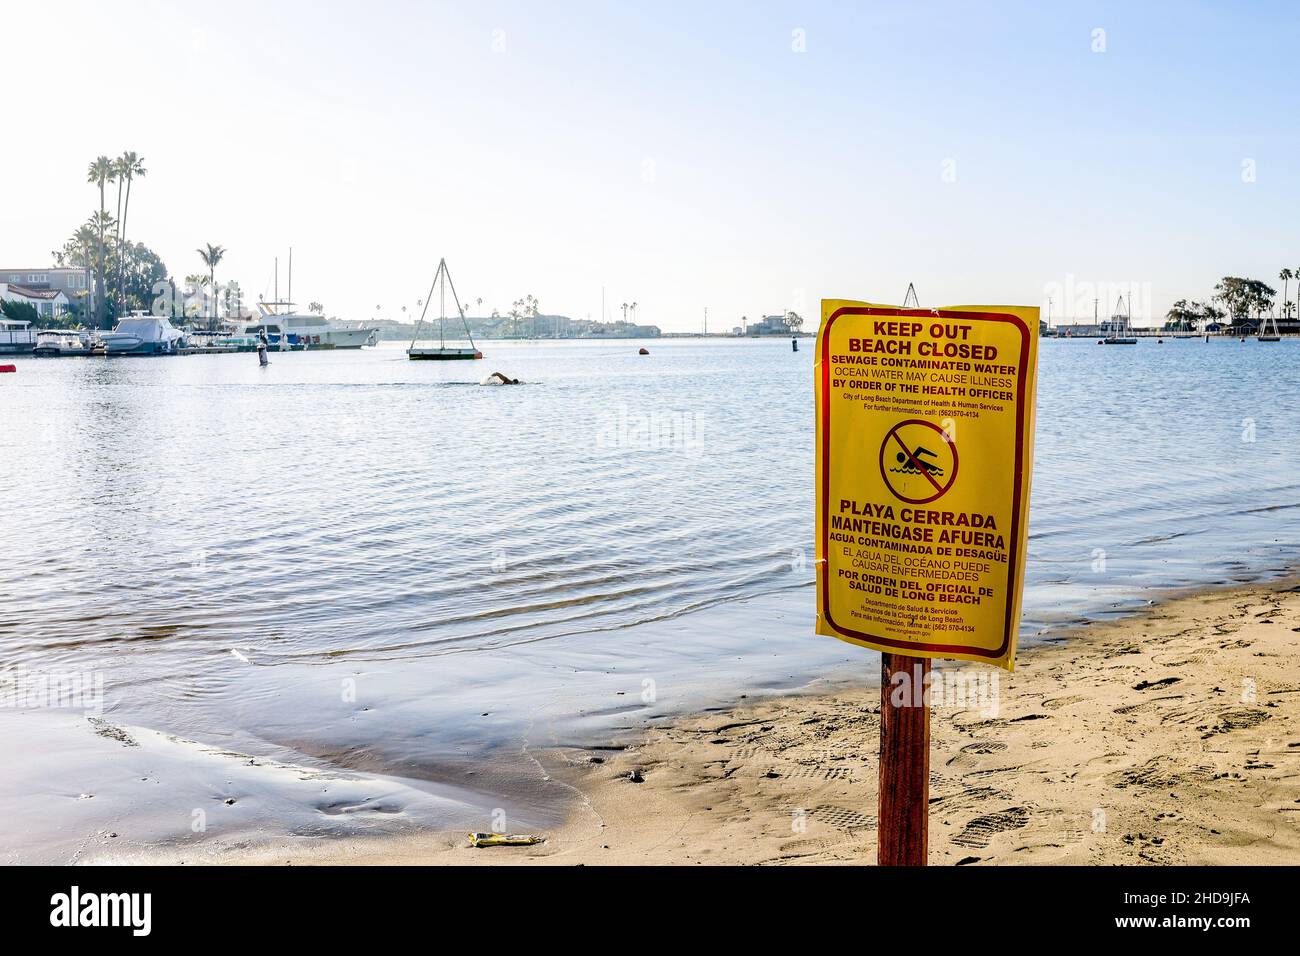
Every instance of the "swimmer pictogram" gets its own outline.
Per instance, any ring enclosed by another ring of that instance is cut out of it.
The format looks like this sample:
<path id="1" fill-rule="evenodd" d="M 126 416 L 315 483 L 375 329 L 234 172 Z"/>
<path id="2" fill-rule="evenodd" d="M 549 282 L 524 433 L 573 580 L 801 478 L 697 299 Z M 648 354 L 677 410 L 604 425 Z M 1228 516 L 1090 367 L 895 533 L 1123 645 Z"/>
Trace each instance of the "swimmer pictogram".
<path id="1" fill-rule="evenodd" d="M 923 504 L 936 500 L 951 488 L 957 474 L 958 460 L 956 445 L 945 431 L 933 423 L 918 418 L 897 423 L 886 433 L 880 449 L 880 472 L 890 492 L 900 500 L 913 504 Z"/>

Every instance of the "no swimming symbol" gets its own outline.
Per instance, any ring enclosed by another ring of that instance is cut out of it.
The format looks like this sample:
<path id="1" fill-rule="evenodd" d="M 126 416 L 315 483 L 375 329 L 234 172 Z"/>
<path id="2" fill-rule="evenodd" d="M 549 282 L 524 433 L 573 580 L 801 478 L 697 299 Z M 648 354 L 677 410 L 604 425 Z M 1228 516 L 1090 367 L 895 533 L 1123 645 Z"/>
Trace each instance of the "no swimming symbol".
<path id="1" fill-rule="evenodd" d="M 899 422 L 886 433 L 880 449 L 880 470 L 886 485 L 894 496 L 909 504 L 924 504 L 938 499 L 951 488 L 958 470 L 958 458 L 956 446 L 943 429 L 927 421 L 914 419 Z"/>

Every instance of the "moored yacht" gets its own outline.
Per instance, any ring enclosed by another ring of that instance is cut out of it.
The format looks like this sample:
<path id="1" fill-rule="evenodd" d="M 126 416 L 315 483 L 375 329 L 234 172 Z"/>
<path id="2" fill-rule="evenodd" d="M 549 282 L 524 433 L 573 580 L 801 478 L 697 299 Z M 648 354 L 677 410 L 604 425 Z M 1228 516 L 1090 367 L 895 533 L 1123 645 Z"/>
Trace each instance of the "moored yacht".
<path id="1" fill-rule="evenodd" d="M 277 257 L 275 263 L 275 301 L 256 303 L 261 318 L 246 325 L 238 334 L 259 338 L 264 332 L 271 348 L 280 350 L 353 349 L 376 345 L 378 338 L 378 327 L 355 321 L 349 322 L 330 319 L 316 312 L 301 313 L 294 311 L 294 302 L 279 300 L 279 262 Z M 293 277 L 293 251 L 290 247 L 288 299 L 292 299 Z"/>
<path id="2" fill-rule="evenodd" d="M 120 320 L 112 332 L 101 333 L 98 338 L 99 347 L 108 355 L 147 355 L 174 354 L 185 345 L 185 333 L 173 327 L 167 318 L 153 315 L 139 310 Z"/>
<path id="3" fill-rule="evenodd" d="M 39 357 L 80 356 L 92 354 L 92 338 L 89 330 L 40 330 L 37 334 L 33 354 Z"/>
<path id="4" fill-rule="evenodd" d="M 318 314 L 277 311 L 282 306 L 292 309 L 292 302 L 259 303 L 260 319 L 244 327 L 241 334 L 256 336 L 265 331 L 272 348 L 343 349 L 356 349 L 377 344 L 378 328 L 362 322 L 346 322 L 327 318 Z"/>

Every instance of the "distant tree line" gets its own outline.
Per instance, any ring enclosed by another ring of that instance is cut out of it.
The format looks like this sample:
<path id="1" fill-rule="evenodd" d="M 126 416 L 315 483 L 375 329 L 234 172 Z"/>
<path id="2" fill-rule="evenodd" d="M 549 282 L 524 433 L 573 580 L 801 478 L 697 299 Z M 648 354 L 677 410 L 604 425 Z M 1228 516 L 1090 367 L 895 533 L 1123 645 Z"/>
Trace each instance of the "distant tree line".
<path id="1" fill-rule="evenodd" d="M 1233 328 L 1246 325 L 1250 319 L 1260 317 L 1273 311 L 1277 294 L 1276 290 L 1261 280 L 1246 277 L 1224 276 L 1214 287 L 1214 294 L 1208 302 L 1180 299 L 1167 311 L 1164 329 L 1185 331 L 1203 329 L 1227 319 Z M 1284 319 L 1298 313 L 1300 303 L 1289 301 L 1289 281 L 1300 276 L 1300 269 L 1283 268 L 1278 276 L 1284 283 L 1281 308 Z M 1300 281 L 1296 289 L 1300 298 Z"/>

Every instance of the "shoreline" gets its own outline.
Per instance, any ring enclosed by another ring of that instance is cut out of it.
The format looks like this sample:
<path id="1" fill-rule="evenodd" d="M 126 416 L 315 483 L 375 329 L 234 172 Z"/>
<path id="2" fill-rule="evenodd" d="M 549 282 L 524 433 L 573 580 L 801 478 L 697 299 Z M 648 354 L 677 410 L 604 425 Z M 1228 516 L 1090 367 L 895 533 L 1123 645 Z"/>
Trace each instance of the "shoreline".
<path id="1" fill-rule="evenodd" d="M 1190 592 L 1125 618 L 1066 631 L 1020 653 L 1017 672 L 997 674 L 997 695 L 971 706 L 935 704 L 932 718 L 930 864 L 1284 864 L 1300 852 L 1300 575 L 1267 582 Z M 546 777 L 572 793 L 567 819 L 533 847 L 471 849 L 463 831 L 423 832 L 234 848 L 206 862 L 253 864 L 714 864 L 874 863 L 879 688 L 857 685 L 824 692 L 768 697 L 665 722 L 612 739 L 606 747 L 551 748 L 528 753 Z M 199 862 L 205 854 L 162 854 L 170 862 Z"/>

